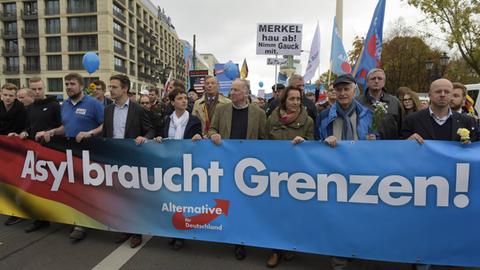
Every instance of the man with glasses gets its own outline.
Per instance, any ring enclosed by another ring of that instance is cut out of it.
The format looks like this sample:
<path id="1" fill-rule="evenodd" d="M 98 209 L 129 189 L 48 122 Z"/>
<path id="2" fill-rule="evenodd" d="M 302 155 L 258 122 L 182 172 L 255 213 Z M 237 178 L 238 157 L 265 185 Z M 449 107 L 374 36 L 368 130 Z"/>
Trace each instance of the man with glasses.
<path id="1" fill-rule="evenodd" d="M 397 98 L 387 93 L 385 89 L 385 84 L 386 78 L 384 70 L 376 68 L 369 71 L 367 75 L 367 87 L 361 96 L 357 97 L 357 101 L 371 110 L 374 111 L 374 103 L 379 102 L 386 103 L 388 112 L 383 118 L 379 127 L 379 133 L 380 139 L 387 140 L 393 140 L 400 139 L 401 127 L 404 116 L 403 108 Z"/>
<path id="2" fill-rule="evenodd" d="M 155 130 L 155 135 L 158 137 L 163 129 L 163 121 L 162 117 L 158 114 L 152 111 L 152 104 L 148 95 L 142 95 L 139 100 L 139 104 L 145 109 Z"/>

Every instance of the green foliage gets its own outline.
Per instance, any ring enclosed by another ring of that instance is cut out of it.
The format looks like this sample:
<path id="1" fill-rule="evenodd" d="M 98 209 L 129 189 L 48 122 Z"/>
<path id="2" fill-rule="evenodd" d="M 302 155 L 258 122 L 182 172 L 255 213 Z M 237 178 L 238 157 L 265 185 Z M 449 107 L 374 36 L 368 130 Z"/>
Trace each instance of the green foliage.
<path id="1" fill-rule="evenodd" d="M 452 48 L 455 45 L 457 47 L 465 62 L 476 74 L 480 76 L 480 14 L 480 0 L 404 0 L 409 4 L 419 9 L 424 12 L 428 20 L 439 26 L 441 31 L 447 35 L 447 41 Z"/>

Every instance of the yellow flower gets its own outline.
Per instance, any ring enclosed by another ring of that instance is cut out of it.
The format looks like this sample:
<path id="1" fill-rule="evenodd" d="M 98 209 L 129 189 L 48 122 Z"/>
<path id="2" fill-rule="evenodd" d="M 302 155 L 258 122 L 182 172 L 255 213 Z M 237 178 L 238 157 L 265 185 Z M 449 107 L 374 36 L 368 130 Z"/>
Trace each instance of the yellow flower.
<path id="1" fill-rule="evenodd" d="M 468 129 L 464 128 L 460 128 L 457 130 L 457 134 L 462 138 L 469 138 L 470 134 L 470 131 Z"/>

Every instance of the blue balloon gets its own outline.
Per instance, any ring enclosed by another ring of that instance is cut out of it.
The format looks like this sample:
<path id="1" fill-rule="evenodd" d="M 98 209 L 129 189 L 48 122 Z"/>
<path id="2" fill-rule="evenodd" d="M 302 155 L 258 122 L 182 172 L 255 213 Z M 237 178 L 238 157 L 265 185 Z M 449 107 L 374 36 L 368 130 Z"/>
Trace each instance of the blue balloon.
<path id="1" fill-rule="evenodd" d="M 83 66 L 87 72 L 91 74 L 95 72 L 99 67 L 100 63 L 98 55 L 94 52 L 88 52 L 83 56 L 83 60 L 82 62 Z"/>
<path id="2" fill-rule="evenodd" d="M 263 81 L 260 81 L 259 83 L 259 87 L 262 88 L 264 85 Z"/>
<path id="3" fill-rule="evenodd" d="M 231 61 L 228 61 L 224 66 L 224 73 L 230 80 L 234 80 L 237 78 L 239 78 L 240 74 L 238 67 L 238 66 Z"/>

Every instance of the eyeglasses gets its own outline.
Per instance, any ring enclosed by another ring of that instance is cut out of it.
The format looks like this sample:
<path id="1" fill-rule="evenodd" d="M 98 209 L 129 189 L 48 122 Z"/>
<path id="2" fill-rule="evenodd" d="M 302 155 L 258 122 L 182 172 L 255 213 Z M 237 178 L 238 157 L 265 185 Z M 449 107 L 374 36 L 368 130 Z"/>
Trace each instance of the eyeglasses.
<path id="1" fill-rule="evenodd" d="M 141 105 L 148 105 L 151 103 L 149 102 L 140 102 Z"/>
<path id="2" fill-rule="evenodd" d="M 407 98 L 402 100 L 405 102 L 406 101 L 412 101 L 412 99 L 411 98 Z"/>

